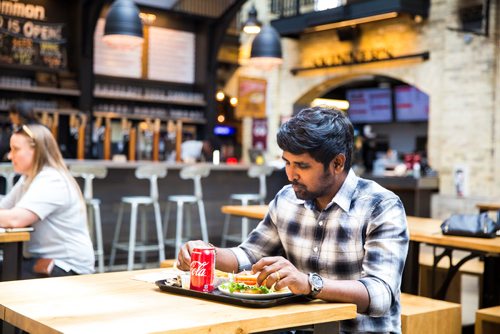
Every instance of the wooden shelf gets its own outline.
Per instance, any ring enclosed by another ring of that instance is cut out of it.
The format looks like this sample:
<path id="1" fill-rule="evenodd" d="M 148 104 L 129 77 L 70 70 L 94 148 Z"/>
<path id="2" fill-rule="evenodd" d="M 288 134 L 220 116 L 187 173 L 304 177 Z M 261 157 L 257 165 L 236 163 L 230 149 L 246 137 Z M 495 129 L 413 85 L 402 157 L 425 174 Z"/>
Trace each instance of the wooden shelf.
<path id="1" fill-rule="evenodd" d="M 34 108 L 35 113 L 42 113 L 46 112 L 52 114 L 57 113 L 61 115 L 72 115 L 82 113 L 81 111 L 77 109 L 67 108 Z M 7 108 L 0 108 L 0 113 L 8 113 L 9 109 Z"/>
<path id="2" fill-rule="evenodd" d="M 34 108 L 34 111 L 38 113 L 42 113 L 46 112 L 52 114 L 57 113 L 61 115 L 73 115 L 81 113 L 81 111 L 77 109 L 67 108 L 59 108 L 61 109 L 53 108 Z"/>
<path id="3" fill-rule="evenodd" d="M 56 95 L 73 96 L 80 96 L 80 91 L 75 89 L 67 89 L 47 87 L 38 87 L 36 86 L 30 87 L 12 86 L 4 85 L 0 85 L 0 90 L 9 91 L 25 92 Z"/>
<path id="4" fill-rule="evenodd" d="M 31 65 L 13 64 L 4 63 L 0 63 L 0 68 L 2 68 L 12 70 L 28 72 L 38 72 L 55 73 L 60 74 L 71 73 L 66 69 L 62 69 L 52 68 L 44 66 Z"/>
<path id="5" fill-rule="evenodd" d="M 94 93 L 94 97 L 97 98 L 116 100 L 127 101 L 134 101 L 148 103 L 171 104 L 187 106 L 191 106 L 202 107 L 206 106 L 206 101 L 187 101 L 171 99 L 161 99 L 145 97 L 137 96 L 118 96 L 99 93 Z"/>
<path id="6" fill-rule="evenodd" d="M 195 88 L 199 90 L 202 88 L 199 83 L 192 83 L 194 84 L 176 82 L 155 80 L 142 78 L 133 78 L 116 76 L 112 76 L 99 74 L 95 74 L 96 82 L 101 83 L 110 82 L 114 83 L 121 82 L 128 85 L 131 84 L 139 84 L 142 86 L 149 86 L 153 87 L 155 86 L 164 87 Z"/>
<path id="7" fill-rule="evenodd" d="M 100 117 L 114 119 L 120 119 L 124 118 L 134 120 L 159 119 L 163 121 L 167 121 L 171 120 L 176 121 L 180 120 L 184 123 L 195 124 L 206 124 L 206 119 L 199 119 L 179 118 L 169 117 L 155 116 L 135 114 L 121 114 L 112 112 L 98 111 L 93 112 L 94 117 Z"/>

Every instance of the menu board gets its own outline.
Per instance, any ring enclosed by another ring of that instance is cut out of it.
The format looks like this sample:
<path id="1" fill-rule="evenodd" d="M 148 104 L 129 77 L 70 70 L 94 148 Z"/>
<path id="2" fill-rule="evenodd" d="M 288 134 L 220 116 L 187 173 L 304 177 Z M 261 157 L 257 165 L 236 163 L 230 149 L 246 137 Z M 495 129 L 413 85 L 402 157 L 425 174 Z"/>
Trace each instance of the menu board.
<path id="1" fill-rule="evenodd" d="M 66 39 L 62 36 L 65 25 L 61 23 L 49 23 L 31 19 L 27 19 L 6 15 L 0 15 L 0 63 L 47 67 L 53 69 L 66 69 L 67 65 Z"/>
<path id="2" fill-rule="evenodd" d="M 390 88 L 367 88 L 365 89 L 351 89 L 347 90 L 346 95 L 349 105 L 348 113 L 349 117 L 353 123 L 365 123 L 388 122 L 392 122 L 392 97 Z"/>
<path id="3" fill-rule="evenodd" d="M 141 78 L 142 70 L 142 46 L 125 50 L 112 47 L 103 42 L 102 38 L 104 31 L 105 19 L 101 18 L 97 23 L 94 35 L 94 73 L 96 74 L 134 78 Z"/>
<path id="4" fill-rule="evenodd" d="M 411 86 L 399 86 L 394 88 L 395 95 L 396 117 L 396 121 L 427 121 L 429 112 L 429 96 L 415 87 Z"/>
<path id="5" fill-rule="evenodd" d="M 256 78 L 240 77 L 238 84 L 238 92 L 239 100 L 235 112 L 235 116 L 238 118 L 248 117 L 257 118 L 266 118 L 266 98 L 267 80 Z"/>
<path id="6" fill-rule="evenodd" d="M 148 65 L 148 79 L 190 84 L 194 83 L 195 77 L 195 34 L 190 32 L 154 27 L 149 27 L 149 34 Z"/>

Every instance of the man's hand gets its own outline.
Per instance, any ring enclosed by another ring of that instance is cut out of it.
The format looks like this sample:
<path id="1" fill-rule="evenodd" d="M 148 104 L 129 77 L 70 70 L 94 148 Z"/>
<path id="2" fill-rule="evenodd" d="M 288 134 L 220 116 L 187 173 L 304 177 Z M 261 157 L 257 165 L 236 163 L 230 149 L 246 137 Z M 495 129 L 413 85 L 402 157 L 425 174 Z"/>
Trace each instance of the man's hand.
<path id="1" fill-rule="evenodd" d="M 307 274 L 301 272 L 292 264 L 286 259 L 280 256 L 277 257 L 266 257 L 261 259 L 252 266 L 252 272 L 255 273 L 260 272 L 257 279 L 258 284 L 262 283 L 266 280 L 266 285 L 269 289 L 276 282 L 275 290 L 279 290 L 287 286 L 294 294 L 309 294 L 311 290 L 308 280 Z"/>
<path id="2" fill-rule="evenodd" d="M 194 248 L 200 248 L 212 247 L 211 245 L 205 242 L 200 240 L 195 240 L 197 241 L 189 241 L 184 244 L 181 248 L 178 255 L 177 264 L 178 269 L 186 271 L 191 269 L 190 268 L 191 258 L 191 253 Z"/>

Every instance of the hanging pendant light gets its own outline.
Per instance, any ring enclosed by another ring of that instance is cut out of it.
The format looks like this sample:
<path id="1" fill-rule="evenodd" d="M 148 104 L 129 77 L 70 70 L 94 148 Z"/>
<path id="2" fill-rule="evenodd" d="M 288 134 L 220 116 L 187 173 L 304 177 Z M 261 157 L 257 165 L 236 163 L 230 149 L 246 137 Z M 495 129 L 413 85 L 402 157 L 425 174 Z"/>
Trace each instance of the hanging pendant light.
<path id="1" fill-rule="evenodd" d="M 105 43 L 113 47 L 122 48 L 134 48 L 141 45 L 143 42 L 143 27 L 142 22 L 139 16 L 139 10 L 132 0 L 115 0 L 107 13 L 103 39 Z"/>
<path id="2" fill-rule="evenodd" d="M 251 46 L 250 63 L 256 67 L 271 68 L 281 64 L 283 60 L 282 57 L 282 53 L 280 37 L 279 33 L 269 24 L 264 26 L 259 34 L 254 39 Z"/>
<path id="3" fill-rule="evenodd" d="M 243 27 L 243 32 L 248 33 L 246 34 L 254 35 L 258 34 L 261 30 L 261 26 L 262 26 L 261 22 L 257 19 L 257 11 L 254 4 L 253 4 L 248 13 L 248 17 Z"/>

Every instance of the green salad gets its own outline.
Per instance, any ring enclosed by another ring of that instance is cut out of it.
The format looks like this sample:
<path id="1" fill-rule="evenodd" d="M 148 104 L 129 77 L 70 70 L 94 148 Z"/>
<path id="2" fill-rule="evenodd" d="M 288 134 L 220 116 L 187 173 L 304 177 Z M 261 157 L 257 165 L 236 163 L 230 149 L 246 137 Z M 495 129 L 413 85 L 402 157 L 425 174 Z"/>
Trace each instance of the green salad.
<path id="1" fill-rule="evenodd" d="M 222 288 L 229 290 L 230 294 L 235 292 L 239 293 L 258 294 L 267 294 L 271 292 L 271 290 L 265 286 L 249 285 L 244 283 L 238 282 L 226 282 L 221 285 Z"/>

